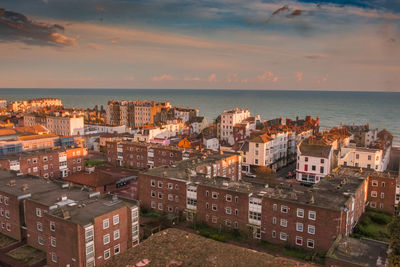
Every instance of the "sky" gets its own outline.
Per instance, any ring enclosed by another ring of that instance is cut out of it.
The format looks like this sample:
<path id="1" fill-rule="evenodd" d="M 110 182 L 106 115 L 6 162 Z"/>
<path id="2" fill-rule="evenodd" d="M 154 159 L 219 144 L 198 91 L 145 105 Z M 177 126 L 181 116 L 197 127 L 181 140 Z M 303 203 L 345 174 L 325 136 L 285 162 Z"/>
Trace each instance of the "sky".
<path id="1" fill-rule="evenodd" d="M 280 1 L 244 0 L 148 0 L 142 1 L 122 0 L 1 0 L 0 5 L 0 88 L 86 88 L 229 89 L 284 90 L 400 91 L 400 0 L 333 0 L 323 1 L 301 0 Z"/>

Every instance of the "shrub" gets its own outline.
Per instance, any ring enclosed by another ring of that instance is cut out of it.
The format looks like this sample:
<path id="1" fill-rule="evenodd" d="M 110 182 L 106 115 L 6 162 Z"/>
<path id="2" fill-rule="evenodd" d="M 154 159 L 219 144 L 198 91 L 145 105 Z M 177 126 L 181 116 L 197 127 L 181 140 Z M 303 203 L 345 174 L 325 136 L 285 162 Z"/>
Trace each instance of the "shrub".
<path id="1" fill-rule="evenodd" d="M 392 217 L 386 214 L 382 213 L 375 212 L 371 212 L 369 215 L 369 218 L 374 222 L 378 224 L 384 225 L 388 224 L 392 221 Z"/>

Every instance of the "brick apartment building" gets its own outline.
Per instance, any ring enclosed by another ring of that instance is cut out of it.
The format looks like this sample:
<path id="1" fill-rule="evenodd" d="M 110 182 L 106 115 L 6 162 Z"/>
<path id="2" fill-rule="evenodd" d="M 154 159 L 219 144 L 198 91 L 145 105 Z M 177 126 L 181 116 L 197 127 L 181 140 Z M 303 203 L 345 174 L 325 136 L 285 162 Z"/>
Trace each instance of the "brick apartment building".
<path id="1" fill-rule="evenodd" d="M 257 184 L 241 181 L 240 177 L 221 177 L 213 172 L 215 164 L 218 164 L 218 158 L 210 155 L 207 163 L 188 160 L 177 163 L 175 167 L 165 167 L 155 168 L 139 174 L 138 183 L 138 198 L 142 206 L 159 212 L 185 214 L 187 219 L 206 223 L 216 228 L 238 229 L 256 239 L 260 239 L 279 244 L 288 244 L 295 247 L 319 251 L 327 251 L 339 235 L 349 235 L 364 211 L 367 191 L 367 177 L 359 174 L 356 169 L 344 168 L 338 170 L 328 179 L 324 179 L 317 185 L 311 188 L 298 185 L 280 185 L 275 188 L 270 188 Z"/>
<path id="2" fill-rule="evenodd" d="M 67 177 L 69 174 L 82 171 L 84 168 L 84 159 L 87 154 L 87 148 L 77 147 L 75 148 L 64 148 L 46 149 L 22 152 L 17 154 L 9 154 L 0 158 L 0 168 L 8 170 L 12 170 L 22 174 L 29 174 L 43 178 L 49 179 L 53 179 Z"/>
<path id="3" fill-rule="evenodd" d="M 172 165 L 176 162 L 188 159 L 196 155 L 202 154 L 201 152 L 172 146 L 165 146 L 141 142 L 134 142 L 108 141 L 106 144 L 106 158 L 108 162 L 115 166 L 121 166 L 129 168 L 141 169 L 145 169 L 167 165 Z"/>
<path id="4" fill-rule="evenodd" d="M 398 213 L 398 204 L 400 200 L 400 183 L 399 178 L 395 175 L 391 175 L 388 173 L 377 172 L 365 170 L 368 174 L 368 186 L 367 201 L 369 207 L 373 209 L 380 210 L 392 215 Z"/>
<path id="5" fill-rule="evenodd" d="M 28 176 L 17 176 L 5 171 L 0 171 L 0 182 L 1 188 L 0 193 L 4 206 L 4 215 L 0 213 L 1 229 L 1 233 L 19 240 L 26 240 L 29 245 L 46 252 L 48 266 L 100 266 L 112 257 L 139 243 L 138 208 L 135 201 L 122 200 L 110 195 L 100 197 L 98 193 L 89 192 L 79 187 L 72 187 L 61 182 L 49 182 Z"/>

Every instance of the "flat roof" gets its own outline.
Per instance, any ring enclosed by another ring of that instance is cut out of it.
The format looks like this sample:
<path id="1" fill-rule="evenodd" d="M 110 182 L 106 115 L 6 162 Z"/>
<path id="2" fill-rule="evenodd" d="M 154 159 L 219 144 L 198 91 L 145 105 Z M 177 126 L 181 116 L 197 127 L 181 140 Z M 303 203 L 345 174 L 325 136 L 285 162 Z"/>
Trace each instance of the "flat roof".
<path id="1" fill-rule="evenodd" d="M 119 266 L 123 267 L 136 265 L 142 261 L 149 261 L 149 266 L 166 266 L 170 265 L 177 266 L 235 266 L 239 267 L 256 266 L 275 266 L 279 267 L 298 266 L 312 266 L 312 265 L 294 260 L 275 256 L 265 253 L 233 245 L 220 242 L 181 230 L 172 228 L 156 233 L 138 245 L 129 249 L 125 252 L 111 259 L 105 263 L 105 266 Z"/>
<path id="2" fill-rule="evenodd" d="M 205 152 L 202 157 L 193 158 L 186 160 L 180 161 L 175 163 L 175 167 L 169 166 L 163 166 L 151 169 L 143 172 L 148 175 L 185 180 L 188 180 L 187 175 L 187 169 L 192 170 L 198 167 L 209 164 L 214 164 L 218 160 L 224 159 L 239 154 L 234 152 L 214 153 L 209 153 Z"/>
<path id="3" fill-rule="evenodd" d="M 357 239 L 349 237 L 343 237 L 342 239 L 336 240 L 327 254 L 326 257 L 341 261 L 344 265 L 346 264 L 357 265 L 365 267 L 388 266 L 387 259 L 387 253 L 389 246 L 387 243 L 369 239 Z"/>

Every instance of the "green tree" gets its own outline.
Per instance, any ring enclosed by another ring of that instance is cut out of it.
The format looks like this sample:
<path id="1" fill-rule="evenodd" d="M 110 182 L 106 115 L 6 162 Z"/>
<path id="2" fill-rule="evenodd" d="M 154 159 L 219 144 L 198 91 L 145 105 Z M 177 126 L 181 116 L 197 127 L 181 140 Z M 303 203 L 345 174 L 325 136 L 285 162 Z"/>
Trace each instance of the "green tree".
<path id="1" fill-rule="evenodd" d="M 400 265 L 400 217 L 396 216 L 388 226 L 388 229 L 390 237 L 390 243 L 389 266 L 394 267 L 399 267 Z"/>

